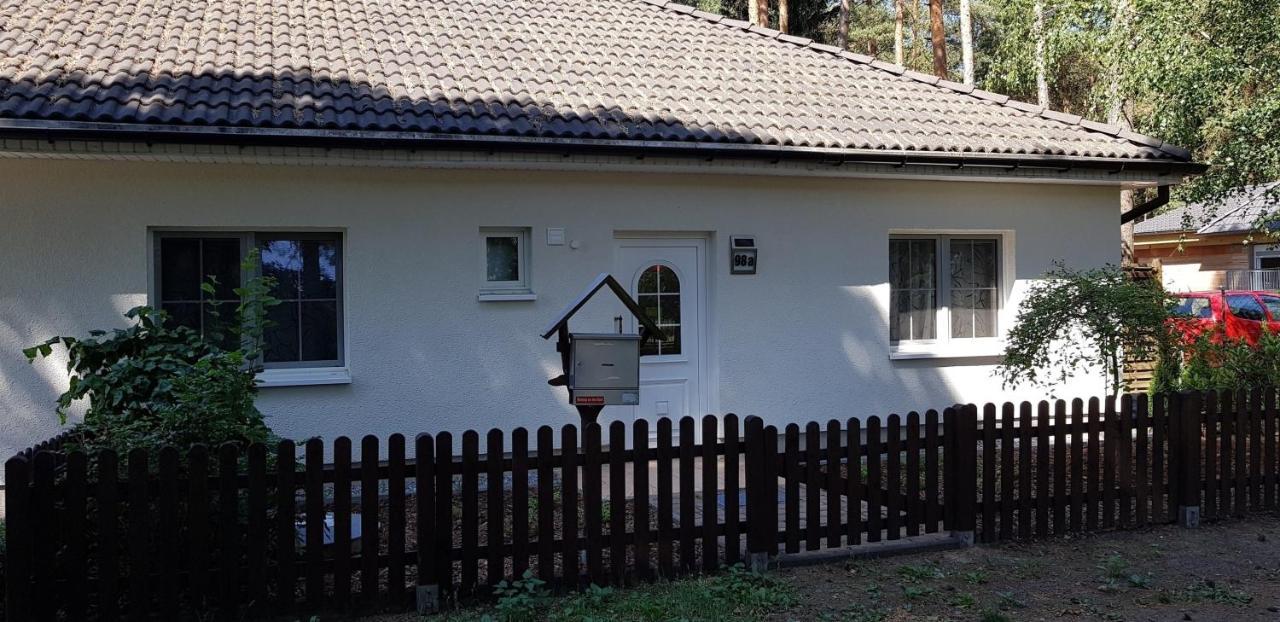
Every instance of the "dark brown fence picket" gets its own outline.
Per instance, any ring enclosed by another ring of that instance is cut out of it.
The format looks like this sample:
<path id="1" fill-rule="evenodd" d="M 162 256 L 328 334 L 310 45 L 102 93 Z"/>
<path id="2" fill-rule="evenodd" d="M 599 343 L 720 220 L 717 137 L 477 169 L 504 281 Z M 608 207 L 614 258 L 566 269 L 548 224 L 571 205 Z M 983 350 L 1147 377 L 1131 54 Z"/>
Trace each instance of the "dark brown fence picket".
<path id="1" fill-rule="evenodd" d="M 633 426 L 632 444 L 633 448 L 633 495 L 634 511 L 633 526 L 635 543 L 634 548 L 634 573 L 637 579 L 642 581 L 652 579 L 650 558 L 651 552 L 650 530 L 654 527 L 651 522 L 649 498 L 649 465 L 651 458 L 648 420 L 638 419 Z"/>
<path id="2" fill-rule="evenodd" d="M 528 431 L 520 426 L 512 432 L 510 439 L 512 460 L 510 489 L 511 493 L 512 527 L 511 540 L 512 578 L 522 579 L 529 567 L 529 553 L 528 544 L 530 540 L 529 493 L 529 446 Z"/>
<path id="3" fill-rule="evenodd" d="M 739 420 L 737 415 L 730 413 L 725 416 L 722 423 L 724 440 L 724 481 L 723 488 L 725 535 L 725 564 L 733 565 L 741 562 L 742 532 L 740 509 L 740 491 L 739 470 L 741 466 L 739 441 L 740 435 Z M 648 490 L 640 487 L 642 474 L 636 472 L 636 490 Z M 640 419 L 637 423 L 637 429 L 646 422 Z M 647 502 L 647 495 L 637 495 L 637 498 L 644 497 Z M 643 476 L 647 477 L 647 468 Z"/>
<path id="4" fill-rule="evenodd" d="M 159 501 L 157 511 L 159 516 L 160 602 L 159 612 L 172 620 L 177 617 L 178 569 L 177 531 L 179 523 L 177 513 L 177 450 L 167 446 L 160 453 L 160 476 Z M 65 511 L 61 536 L 66 543 L 64 567 L 68 584 L 73 585 L 86 583 L 88 575 L 88 522 L 86 514 L 88 507 L 88 456 L 81 451 L 74 451 L 67 456 L 65 478 Z M 73 589 L 63 593 L 67 605 L 66 612 L 68 620 L 82 620 L 87 618 L 88 602 L 85 589 Z"/>
<path id="5" fill-rule="evenodd" d="M 679 425 L 679 562 L 680 573 L 688 573 L 695 570 L 695 522 L 696 518 L 695 505 L 695 422 L 691 416 L 681 417 Z"/>
<path id="6" fill-rule="evenodd" d="M 312 438 L 307 441 L 305 447 L 305 538 L 306 600 L 308 606 L 313 610 L 320 610 L 325 604 L 325 583 L 323 539 L 325 527 L 323 461 L 323 444 L 320 439 Z M 196 476 L 194 461 L 191 466 L 193 480 L 203 480 L 203 476 Z"/>
<path id="7" fill-rule="evenodd" d="M 880 418 L 873 416 L 868 419 L 866 427 L 867 467 L 866 483 L 867 491 L 866 499 L 868 516 L 867 523 L 867 542 L 880 542 L 882 538 L 882 512 L 883 506 L 881 456 L 881 431 Z"/>
<path id="8" fill-rule="evenodd" d="M 912 411 L 907 415 L 906 432 L 906 480 L 907 484 L 906 499 L 906 536 L 913 537 L 920 535 L 920 529 L 923 521 L 920 483 L 921 479 L 920 460 L 920 418 L 917 412 Z"/>
<path id="9" fill-rule="evenodd" d="M 888 418 L 885 452 L 887 457 L 886 474 L 887 489 L 884 496 L 885 502 L 887 539 L 893 541 L 901 538 L 901 481 L 902 475 L 901 452 L 901 417 L 896 414 L 891 414 Z"/>
<path id="10" fill-rule="evenodd" d="M 983 409 L 982 438 L 982 526 L 980 541 L 986 543 L 996 542 L 1000 538 L 997 528 L 996 514 L 999 502 L 996 497 L 997 449 L 997 436 L 999 432 L 996 422 L 997 407 L 989 402 Z"/>
<path id="11" fill-rule="evenodd" d="M 538 510 L 537 514 L 538 536 L 537 542 L 538 564 L 537 577 L 546 584 L 553 584 L 556 578 L 555 565 L 555 530 L 554 521 L 555 511 L 554 466 L 552 461 L 548 458 L 554 454 L 554 430 L 549 426 L 544 425 L 537 429 L 537 454 L 540 458 L 536 467 Z"/>
<path id="12" fill-rule="evenodd" d="M 492 429 L 487 433 L 486 457 L 484 462 L 487 467 L 485 475 L 486 500 L 485 507 L 485 522 L 487 529 L 485 541 L 486 553 L 486 586 L 493 587 L 505 578 L 505 566 L 503 552 L 503 546 L 506 542 L 504 530 L 505 516 L 505 504 L 503 479 L 504 437 L 501 429 Z"/>
<path id="13" fill-rule="evenodd" d="M 209 524 L 208 455 L 206 447 L 198 445 L 191 448 L 187 456 L 188 478 L 187 512 L 186 519 L 188 531 L 188 589 L 192 607 L 208 609 L 210 597 L 208 574 L 210 564 L 208 532 Z M 99 536 L 101 542 L 111 542 L 116 523 L 114 503 L 116 487 L 114 480 L 117 471 L 114 452 L 108 450 L 98 454 L 99 478 Z M 116 584 L 114 547 L 103 546 L 98 548 L 102 557 L 99 562 L 100 588 Z M 108 590 L 102 601 L 112 600 L 110 607 L 114 608 L 114 598 Z M 107 604 L 103 601 L 101 614 L 106 615 Z M 321 588 L 317 588 L 315 594 L 319 598 Z"/>
<path id="14" fill-rule="evenodd" d="M 674 454 L 672 436 L 672 424 L 669 418 L 661 418 L 657 424 L 657 467 L 656 471 L 657 513 L 658 575 L 663 578 L 669 578 L 674 575 L 673 558 L 673 490 L 672 483 Z"/>
<path id="15" fill-rule="evenodd" d="M 862 438 L 859 419 L 851 418 L 846 423 L 847 430 L 846 443 L 847 484 L 845 510 L 846 518 L 846 540 L 849 545 L 861 544 L 864 526 L 862 514 L 863 491 L 865 487 L 862 477 Z M 770 491 L 776 495 L 776 485 L 773 490 L 763 493 L 767 495 Z"/>
<path id="16" fill-rule="evenodd" d="M 719 428 L 718 418 L 713 415 L 705 415 L 702 419 L 702 437 L 701 466 L 702 505 L 700 538 L 702 546 L 702 570 L 709 573 L 714 572 L 719 568 L 718 528 L 719 524 L 717 491 L 719 490 L 719 478 L 718 459 L 716 450 Z"/>
<path id="17" fill-rule="evenodd" d="M 1066 439 L 1067 429 L 1067 406 L 1064 400 L 1056 400 L 1054 407 L 1053 446 L 1054 451 L 1053 460 L 1053 473 L 1054 477 L 1053 490 L 1053 534 L 1058 535 L 1065 535 L 1069 531 L 1066 521 L 1067 504 L 1069 499 L 1067 485 L 1067 443 Z"/>
<path id="18" fill-rule="evenodd" d="M 367 435 L 362 438 L 360 459 L 361 493 L 361 569 L 361 604 L 367 607 L 373 605 L 379 596 L 379 557 L 383 540 L 381 536 L 381 522 L 379 516 L 379 486 L 380 480 L 378 469 L 380 455 L 379 440 L 375 435 Z"/>
<path id="19" fill-rule="evenodd" d="M 620 421 L 613 421 L 609 427 L 609 448 L 608 457 L 610 518 L 609 523 L 609 581 L 614 585 L 624 585 L 627 578 L 627 547 L 626 464 L 625 460 L 626 436 L 626 425 Z"/>
<path id="20" fill-rule="evenodd" d="M 925 509 L 926 533 L 934 533 L 938 531 L 941 518 L 943 514 L 942 510 L 939 506 L 940 484 L 940 463 L 941 441 L 938 434 L 940 428 L 939 415 L 936 410 L 928 410 L 926 414 L 925 433 L 925 478 L 926 500 Z"/>
<path id="21" fill-rule="evenodd" d="M 387 537 L 388 547 L 388 598 L 391 603 L 400 604 L 405 602 L 406 485 L 405 461 L 406 438 L 398 433 L 389 437 L 387 447 L 388 469 L 388 489 L 387 493 L 388 511 Z"/>
<path id="22" fill-rule="evenodd" d="M 352 540 L 352 444 L 348 437 L 342 436 L 334 440 L 333 447 L 334 470 L 333 497 L 334 516 L 332 553 L 333 561 L 334 587 L 332 597 L 334 605 L 340 612 L 346 610 L 351 606 Z"/>
<path id="23" fill-rule="evenodd" d="M 585 457 L 583 465 L 582 492 L 584 511 L 585 545 L 588 576 L 591 583 L 602 586 L 607 584 L 602 555 L 603 551 L 601 489 L 601 470 L 602 466 L 601 453 L 601 432 L 599 424 L 587 424 L 583 431 L 583 448 Z"/>
<path id="24" fill-rule="evenodd" d="M 839 421 L 833 419 L 828 422 L 826 430 L 826 452 L 825 456 L 826 466 L 825 476 L 826 512 L 826 548 L 838 548 L 841 544 L 842 526 L 840 497 L 842 493 L 841 486 L 843 479 L 840 475 L 841 456 L 841 427 Z"/>
<path id="25" fill-rule="evenodd" d="M 810 422 L 805 426 L 804 443 L 804 476 L 805 522 L 804 537 L 806 550 L 817 550 L 821 548 L 822 523 L 821 506 L 821 436 L 820 427 L 817 422 Z"/>
<path id="26" fill-rule="evenodd" d="M 276 529 L 276 586 L 275 613 L 283 615 L 293 611 L 296 600 L 297 581 L 296 564 L 296 547 L 297 537 L 296 520 L 297 512 L 296 493 L 297 487 L 295 442 L 285 439 L 277 446 L 276 459 L 276 510 L 277 514 Z M 169 459 L 162 453 L 162 464 L 167 463 L 172 465 L 176 487 L 177 453 L 175 449 Z M 167 619 L 177 619 L 175 609 Z M 176 608 L 176 589 L 172 606 Z"/>
<path id="27" fill-rule="evenodd" d="M 784 512 L 786 536 L 785 541 L 785 552 L 790 553 L 800 552 L 799 542 L 802 531 L 800 525 L 800 499 L 799 440 L 800 436 L 798 425 L 790 424 L 784 430 L 783 476 L 784 480 Z"/>

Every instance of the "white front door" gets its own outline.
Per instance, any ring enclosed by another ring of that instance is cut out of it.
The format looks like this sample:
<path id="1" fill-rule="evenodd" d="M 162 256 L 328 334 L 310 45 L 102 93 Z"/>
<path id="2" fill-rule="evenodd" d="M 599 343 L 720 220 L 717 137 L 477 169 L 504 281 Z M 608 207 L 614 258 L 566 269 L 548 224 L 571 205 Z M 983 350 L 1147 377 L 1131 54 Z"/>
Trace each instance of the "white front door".
<path id="1" fill-rule="evenodd" d="M 705 413 L 702 376 L 704 350 L 705 292 L 705 241 L 700 239 L 618 239 L 615 276 L 665 333 L 665 340 L 650 339 L 641 350 L 640 367 L 640 402 L 635 411 L 635 418 L 699 416 Z M 628 330 L 637 331 L 637 322 L 632 317 Z"/>

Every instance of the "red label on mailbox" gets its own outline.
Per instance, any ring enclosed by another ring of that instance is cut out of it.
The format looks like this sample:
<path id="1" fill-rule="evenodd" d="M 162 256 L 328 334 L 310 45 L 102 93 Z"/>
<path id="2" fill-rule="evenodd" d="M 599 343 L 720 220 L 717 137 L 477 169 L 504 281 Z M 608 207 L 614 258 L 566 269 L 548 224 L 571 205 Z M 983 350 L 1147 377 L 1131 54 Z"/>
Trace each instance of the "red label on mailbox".
<path id="1" fill-rule="evenodd" d="M 575 405 L 585 405 L 589 406 L 600 405 L 605 405 L 605 400 L 603 396 L 575 396 Z"/>

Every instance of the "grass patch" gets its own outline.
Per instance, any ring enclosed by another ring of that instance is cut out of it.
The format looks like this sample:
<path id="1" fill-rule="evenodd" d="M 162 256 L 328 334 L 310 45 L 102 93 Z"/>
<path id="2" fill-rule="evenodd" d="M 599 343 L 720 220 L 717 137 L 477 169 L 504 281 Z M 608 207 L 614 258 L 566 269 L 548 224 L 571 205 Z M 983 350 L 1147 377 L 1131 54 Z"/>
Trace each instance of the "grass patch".
<path id="1" fill-rule="evenodd" d="M 1250 594 L 1227 586 L 1223 586 L 1212 581 L 1203 581 L 1192 585 L 1180 591 L 1178 595 L 1180 601 L 1193 603 L 1200 602 L 1210 602 L 1229 605 L 1242 606 L 1250 604 L 1253 598 Z"/>
<path id="2" fill-rule="evenodd" d="M 771 577 L 735 567 L 720 575 L 651 584 L 622 590 L 592 586 L 587 592 L 552 598 L 540 585 L 530 585 L 528 581 L 517 581 L 501 593 L 499 603 L 490 607 L 453 612 L 443 619 L 452 622 L 476 621 L 517 622 L 538 620 L 557 621 L 604 620 L 623 622 L 639 622 L 677 620 L 708 622 L 763 619 L 768 614 L 786 610 L 797 602 L 791 588 Z"/>
<path id="3" fill-rule="evenodd" d="M 928 564 L 918 564 L 916 565 L 901 565 L 897 570 L 898 575 L 905 581 L 911 583 L 917 583 L 929 580 L 941 579 L 945 578 L 945 574 L 939 567 Z"/>

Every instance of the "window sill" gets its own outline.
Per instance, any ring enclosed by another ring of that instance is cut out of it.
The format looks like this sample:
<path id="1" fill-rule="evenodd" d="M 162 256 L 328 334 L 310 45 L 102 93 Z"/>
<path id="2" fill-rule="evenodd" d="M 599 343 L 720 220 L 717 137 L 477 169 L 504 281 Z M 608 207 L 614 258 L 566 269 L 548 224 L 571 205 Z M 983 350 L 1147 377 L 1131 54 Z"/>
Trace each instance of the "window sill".
<path id="1" fill-rule="evenodd" d="M 999 357 L 1003 355 L 1005 347 L 1003 342 L 996 341 L 987 343 L 958 345 L 952 344 L 925 344 L 913 346 L 904 346 L 890 347 L 889 360 L 926 360 Z"/>
<path id="2" fill-rule="evenodd" d="M 537 295 L 531 292 L 517 293 L 485 293 L 481 292 L 477 298 L 479 302 L 506 302 L 533 301 L 537 301 Z"/>
<path id="3" fill-rule="evenodd" d="M 353 381 L 348 367 L 320 367 L 318 368 L 282 368 L 268 369 L 259 373 L 256 378 L 258 386 L 263 388 L 278 387 L 305 386 L 349 384 Z"/>

